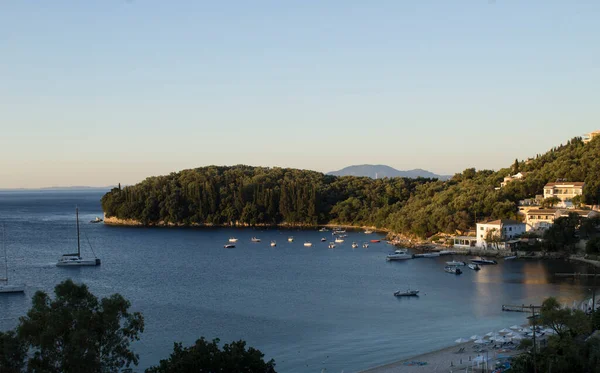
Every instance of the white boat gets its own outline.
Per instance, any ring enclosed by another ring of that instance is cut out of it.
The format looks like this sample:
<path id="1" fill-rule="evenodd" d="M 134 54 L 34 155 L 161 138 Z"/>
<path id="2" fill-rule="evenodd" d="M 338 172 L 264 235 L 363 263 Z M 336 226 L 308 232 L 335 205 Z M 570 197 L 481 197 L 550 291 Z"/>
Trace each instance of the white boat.
<path id="1" fill-rule="evenodd" d="M 251 242 L 258 243 L 262 241 L 258 238 L 254 237 L 253 237 L 251 238 Z"/>
<path id="2" fill-rule="evenodd" d="M 327 228 L 323 227 L 322 228 L 318 230 L 321 232 L 325 232 L 329 231 Z"/>
<path id="3" fill-rule="evenodd" d="M 374 232 L 371 230 L 365 230 L 364 233 L 367 234 L 371 234 Z"/>
<path id="4" fill-rule="evenodd" d="M 462 273 L 462 271 L 458 268 L 454 266 L 446 266 L 444 269 L 446 272 L 458 275 Z"/>
<path id="5" fill-rule="evenodd" d="M 397 296 L 418 296 L 419 290 L 411 290 L 409 289 L 405 291 L 398 291 L 394 292 L 394 295 Z"/>
<path id="6" fill-rule="evenodd" d="M 305 242 L 304 245 L 306 247 L 311 247 L 312 245 L 312 243 L 310 242 Z"/>
<path id="7" fill-rule="evenodd" d="M 405 249 L 398 249 L 392 254 L 387 255 L 386 260 L 389 261 L 394 261 L 412 259 L 414 255 L 407 253 L 409 252 Z"/>
<path id="8" fill-rule="evenodd" d="M 355 242 L 353 242 L 351 246 L 353 248 L 358 248 L 358 244 Z"/>
<path id="9" fill-rule="evenodd" d="M 506 260 L 512 260 L 517 258 L 517 256 L 515 255 L 511 256 L 507 256 L 502 259 Z"/>
<path id="10" fill-rule="evenodd" d="M 226 244 L 225 243 L 224 248 L 235 248 L 235 244 Z"/>
<path id="11" fill-rule="evenodd" d="M 497 264 L 497 261 L 493 260 L 490 260 L 482 258 L 480 259 L 471 259 L 471 262 L 476 264 L 489 265 L 493 265 Z"/>
<path id="12" fill-rule="evenodd" d="M 77 237 L 77 253 L 68 254 L 64 254 L 58 261 L 56 265 L 59 266 L 96 266 L 101 264 L 100 259 L 94 256 L 94 258 L 83 258 L 81 255 L 80 235 L 78 215 L 78 208 L 76 208 L 76 215 Z M 93 249 L 90 243 L 90 248 L 93 253 Z M 88 242 L 89 245 L 89 239 Z"/>
<path id="13" fill-rule="evenodd" d="M 477 271 L 478 271 L 482 268 L 477 264 L 473 263 L 469 263 L 468 266 L 471 269 Z"/>
<path id="14" fill-rule="evenodd" d="M 362 244 L 363 249 L 364 248 L 368 248 L 369 246 L 369 244 L 365 242 L 365 243 Z"/>
<path id="15" fill-rule="evenodd" d="M 340 238 L 336 238 L 335 241 L 335 243 L 343 243 L 344 241 L 344 239 Z"/>
<path id="16" fill-rule="evenodd" d="M 238 239 L 234 237 L 230 237 L 228 241 L 234 243 L 238 241 Z"/>
<path id="17" fill-rule="evenodd" d="M 9 283 L 8 272 L 8 265 L 7 254 L 5 242 L 4 224 L 2 227 L 2 233 L 3 237 L 2 238 L 5 260 L 4 259 L 5 265 L 5 277 L 0 278 L 0 293 L 24 293 L 25 289 L 25 284 L 13 284 Z"/>
<path id="18" fill-rule="evenodd" d="M 331 242 L 330 242 L 328 246 L 329 249 L 332 249 L 336 247 L 335 243 Z"/>
<path id="19" fill-rule="evenodd" d="M 293 242 L 294 240 L 294 238 L 292 237 L 288 237 L 288 242 Z"/>
<path id="20" fill-rule="evenodd" d="M 99 217 L 95 217 L 95 219 L 90 221 L 90 223 L 99 223 L 103 221 L 103 219 Z"/>
<path id="21" fill-rule="evenodd" d="M 276 241 L 271 241 L 270 244 L 271 247 L 276 247 Z"/>
<path id="22" fill-rule="evenodd" d="M 452 266 L 465 266 L 466 264 L 466 263 L 462 261 L 458 261 L 452 260 L 454 261 L 450 261 L 446 262 L 447 265 Z"/>
<path id="23" fill-rule="evenodd" d="M 322 242 L 326 242 L 327 241 L 326 238 L 323 237 L 323 239 L 322 237 L 320 241 Z"/>
<path id="24" fill-rule="evenodd" d="M 332 234 L 334 235 L 338 235 L 346 233 L 346 231 L 344 230 L 337 229 L 333 231 Z"/>

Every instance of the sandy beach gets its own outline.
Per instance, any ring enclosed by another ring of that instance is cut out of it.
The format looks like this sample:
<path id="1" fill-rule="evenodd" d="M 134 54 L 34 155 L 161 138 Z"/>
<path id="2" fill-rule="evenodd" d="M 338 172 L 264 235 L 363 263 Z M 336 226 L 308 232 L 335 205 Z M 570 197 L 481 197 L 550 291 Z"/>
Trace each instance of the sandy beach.
<path id="1" fill-rule="evenodd" d="M 388 364 L 362 371 L 361 373 L 396 373 L 419 372 L 457 372 L 466 370 L 471 371 L 471 368 L 477 368 L 476 359 L 481 361 L 489 357 L 489 366 L 493 367 L 495 362 L 511 356 L 519 355 L 519 351 L 503 349 L 492 349 L 489 344 L 483 348 L 486 352 L 477 353 L 475 349 L 479 346 L 471 341 L 460 344 L 456 344 L 452 346 Z M 482 364 L 479 364 L 479 369 L 482 369 Z M 476 372 L 482 370 L 473 370 Z"/>

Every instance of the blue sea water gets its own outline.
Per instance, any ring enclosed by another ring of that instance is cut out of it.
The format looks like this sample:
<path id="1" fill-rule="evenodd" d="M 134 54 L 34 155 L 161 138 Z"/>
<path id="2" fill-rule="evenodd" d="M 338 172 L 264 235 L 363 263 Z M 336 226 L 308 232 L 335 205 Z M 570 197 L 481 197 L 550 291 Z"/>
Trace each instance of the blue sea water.
<path id="1" fill-rule="evenodd" d="M 444 263 L 451 257 L 427 258 L 389 263 L 384 257 L 395 248 L 385 243 L 371 244 L 368 249 L 351 249 L 351 241 L 361 243 L 383 235 L 349 232 L 345 242 L 332 250 L 319 240 L 322 236 L 331 241 L 331 233 L 309 230 L 206 228 L 160 228 L 114 227 L 88 222 L 101 214 L 100 199 L 105 190 L 37 191 L 0 191 L 0 221 L 5 224 L 10 281 L 27 283 L 26 295 L 0 295 L 0 330 L 13 328 L 30 307 L 32 294 L 39 289 L 51 293 L 55 285 L 68 278 L 87 284 L 96 295 L 105 296 L 118 292 L 131 301 L 133 310 L 143 312 L 147 328 L 134 347 L 141 357 L 138 372 L 168 356 L 175 341 L 191 344 L 201 336 L 226 342 L 242 339 L 264 352 L 267 358 L 274 358 L 278 372 L 353 372 L 450 345 L 456 340 L 525 322 L 525 314 L 501 312 L 501 304 L 537 304 L 552 294 L 564 302 L 583 299 L 587 294 L 590 283 L 553 277 L 554 272 L 586 271 L 585 266 L 559 261 L 509 261 L 474 272 L 465 267 L 463 275 L 457 276 L 443 272 Z M 83 254 L 92 255 L 87 239 L 102 262 L 100 267 L 66 268 L 54 266 L 59 255 L 76 251 L 75 205 L 80 209 Z M 395 298 L 392 293 L 410 287 L 421 290 L 419 298 Z M 223 249 L 224 245 L 232 235 L 239 239 L 235 249 Z M 262 243 L 251 243 L 252 236 L 260 237 Z M 313 241 L 313 247 L 303 247 L 305 241 Z M 295 236 L 294 243 L 287 242 L 287 236 Z M 276 240 L 277 247 L 269 247 L 270 240 Z M 456 255 L 457 260 L 468 260 Z"/>

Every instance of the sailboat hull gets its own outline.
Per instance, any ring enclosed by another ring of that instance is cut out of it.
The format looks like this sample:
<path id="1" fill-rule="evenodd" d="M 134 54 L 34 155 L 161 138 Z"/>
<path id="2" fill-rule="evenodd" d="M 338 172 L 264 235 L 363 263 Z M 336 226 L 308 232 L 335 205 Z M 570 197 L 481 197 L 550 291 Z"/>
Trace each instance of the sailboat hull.
<path id="1" fill-rule="evenodd" d="M 59 266 L 63 266 L 67 267 L 74 266 L 96 266 L 101 264 L 101 262 L 99 258 L 94 259 L 72 258 L 60 258 L 62 259 L 58 261 L 56 265 Z"/>
<path id="2" fill-rule="evenodd" d="M 25 285 L 2 284 L 0 284 L 0 285 L 0 293 L 24 293 L 25 289 Z"/>

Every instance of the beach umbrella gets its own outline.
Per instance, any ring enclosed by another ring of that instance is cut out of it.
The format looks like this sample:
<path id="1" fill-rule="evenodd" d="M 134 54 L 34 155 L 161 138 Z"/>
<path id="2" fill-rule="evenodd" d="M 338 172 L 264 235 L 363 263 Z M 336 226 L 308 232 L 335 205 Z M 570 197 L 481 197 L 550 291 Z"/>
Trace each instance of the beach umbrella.
<path id="1" fill-rule="evenodd" d="M 499 343 L 503 343 L 507 342 L 505 338 L 501 337 L 498 337 L 494 339 L 494 342 Z"/>
<path id="2" fill-rule="evenodd" d="M 511 337 L 515 334 L 512 332 L 511 332 L 507 334 L 506 333 L 505 337 Z"/>
<path id="3" fill-rule="evenodd" d="M 524 337 L 520 335 L 517 334 L 512 336 L 512 340 L 520 340 L 524 339 Z"/>
<path id="4" fill-rule="evenodd" d="M 477 339 L 473 342 L 476 344 L 484 344 L 488 342 L 488 341 L 481 339 Z"/>
<path id="5" fill-rule="evenodd" d="M 455 343 L 462 343 L 469 342 L 470 340 L 462 338 L 458 338 L 460 339 L 455 340 Z"/>
<path id="6" fill-rule="evenodd" d="M 487 337 L 491 337 L 495 335 L 497 333 L 491 332 L 487 333 L 484 335 Z"/>
<path id="7" fill-rule="evenodd" d="M 509 328 L 513 330 L 517 330 L 521 329 L 521 327 L 517 325 L 514 325 Z"/>
<path id="8" fill-rule="evenodd" d="M 511 331 L 508 329 L 504 328 L 500 330 L 499 333 L 508 333 Z"/>
<path id="9" fill-rule="evenodd" d="M 547 329 L 543 329 L 542 332 L 546 334 L 556 334 L 555 330 L 554 330 L 550 328 L 545 328 Z"/>
<path id="10" fill-rule="evenodd" d="M 485 337 L 478 335 L 473 335 L 469 338 L 472 340 L 482 339 Z"/>

